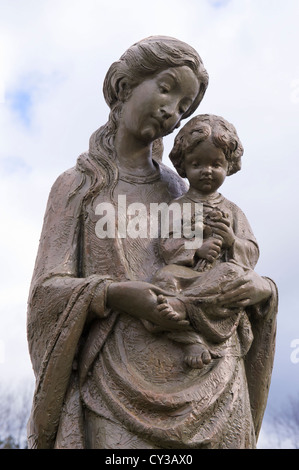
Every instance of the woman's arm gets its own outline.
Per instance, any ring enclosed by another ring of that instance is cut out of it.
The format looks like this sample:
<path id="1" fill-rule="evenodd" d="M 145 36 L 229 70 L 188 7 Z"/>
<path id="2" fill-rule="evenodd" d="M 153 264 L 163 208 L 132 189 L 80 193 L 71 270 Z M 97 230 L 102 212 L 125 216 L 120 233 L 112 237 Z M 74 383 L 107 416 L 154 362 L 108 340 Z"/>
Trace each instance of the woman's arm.
<path id="1" fill-rule="evenodd" d="M 272 295 L 272 290 L 271 281 L 258 275 L 255 271 L 250 270 L 245 276 L 234 281 L 227 283 L 221 295 L 217 299 L 217 303 L 226 307 L 245 307 L 261 303 L 266 303 Z"/>
<path id="2" fill-rule="evenodd" d="M 183 320 L 179 321 L 175 320 L 170 320 L 161 314 L 158 301 L 157 296 L 161 294 L 169 297 L 173 297 L 173 295 L 150 283 L 139 281 L 129 281 L 125 282 L 117 282 L 109 284 L 107 291 L 107 307 L 127 313 L 137 318 L 149 321 L 163 328 L 173 330 L 179 330 L 186 326 L 190 322 Z"/>

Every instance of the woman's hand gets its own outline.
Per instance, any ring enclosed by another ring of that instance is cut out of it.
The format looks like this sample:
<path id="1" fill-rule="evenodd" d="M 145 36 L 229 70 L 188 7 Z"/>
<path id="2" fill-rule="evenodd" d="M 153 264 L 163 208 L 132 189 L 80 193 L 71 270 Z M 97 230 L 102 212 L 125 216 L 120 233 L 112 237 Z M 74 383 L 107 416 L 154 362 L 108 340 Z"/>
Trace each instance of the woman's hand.
<path id="1" fill-rule="evenodd" d="M 217 298 L 217 303 L 226 307 L 234 308 L 235 307 L 244 307 L 262 302 L 268 300 L 272 293 L 270 282 L 266 279 L 263 278 L 253 271 L 249 271 L 244 277 L 228 283 L 225 287 L 221 295 Z"/>
<path id="2" fill-rule="evenodd" d="M 140 281 L 129 281 L 123 282 L 113 283 L 109 285 L 107 295 L 107 307 L 127 313 L 135 317 L 147 320 L 166 329 L 175 330 L 181 329 L 190 324 L 189 322 L 184 320 L 178 321 L 170 318 L 171 316 L 168 317 L 161 313 L 161 306 L 158 301 L 158 295 L 162 295 L 169 296 L 169 293 L 149 283 Z"/>

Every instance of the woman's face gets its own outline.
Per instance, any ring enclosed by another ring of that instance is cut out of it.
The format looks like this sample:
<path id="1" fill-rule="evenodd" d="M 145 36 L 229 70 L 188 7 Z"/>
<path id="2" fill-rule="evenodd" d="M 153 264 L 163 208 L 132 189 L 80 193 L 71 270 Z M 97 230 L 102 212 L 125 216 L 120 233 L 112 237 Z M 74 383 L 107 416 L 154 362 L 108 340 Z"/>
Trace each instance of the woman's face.
<path id="1" fill-rule="evenodd" d="M 149 143 L 172 132 L 179 124 L 182 117 L 192 104 L 199 92 L 199 84 L 195 75 L 188 66 L 182 66 L 167 69 L 145 80 L 132 90 L 128 99 L 124 102 L 122 110 L 121 121 L 127 132 L 139 140 L 145 143 Z"/>

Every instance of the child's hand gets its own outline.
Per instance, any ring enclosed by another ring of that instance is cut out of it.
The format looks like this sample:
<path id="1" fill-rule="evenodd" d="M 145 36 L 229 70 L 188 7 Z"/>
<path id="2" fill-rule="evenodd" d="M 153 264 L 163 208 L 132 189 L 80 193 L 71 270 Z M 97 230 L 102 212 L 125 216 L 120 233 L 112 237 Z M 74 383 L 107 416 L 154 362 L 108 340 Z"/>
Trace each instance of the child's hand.
<path id="1" fill-rule="evenodd" d="M 204 241 L 201 247 L 196 250 L 196 253 L 199 258 L 208 260 L 209 262 L 213 262 L 219 254 L 222 246 L 222 240 L 216 238 L 210 237 L 210 238 Z"/>
<path id="2" fill-rule="evenodd" d="M 225 248 L 230 248 L 234 243 L 236 238 L 232 228 L 230 222 L 227 218 L 223 217 L 222 218 L 222 219 L 218 221 L 210 221 L 210 226 L 212 229 L 213 233 L 221 237 L 223 242 L 222 246 Z"/>

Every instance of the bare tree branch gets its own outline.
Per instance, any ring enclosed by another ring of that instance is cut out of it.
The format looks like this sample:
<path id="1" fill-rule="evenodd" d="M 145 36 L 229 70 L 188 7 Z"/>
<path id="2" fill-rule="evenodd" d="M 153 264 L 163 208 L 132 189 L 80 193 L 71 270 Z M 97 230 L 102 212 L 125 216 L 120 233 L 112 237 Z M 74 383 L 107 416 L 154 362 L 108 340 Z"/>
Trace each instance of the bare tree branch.
<path id="1" fill-rule="evenodd" d="M 288 401 L 279 409 L 272 413 L 271 421 L 273 426 L 273 430 L 279 442 L 280 442 L 284 439 L 289 441 L 292 445 L 294 449 L 299 449 L 299 394 L 295 397 L 290 397 Z"/>
<path id="2" fill-rule="evenodd" d="M 33 387 L 31 383 L 27 382 L 25 383 L 21 383 L 14 387 L 2 384 L 0 387 L 0 448 L 23 448 L 27 446 L 26 433 L 26 429 L 32 401 Z"/>

